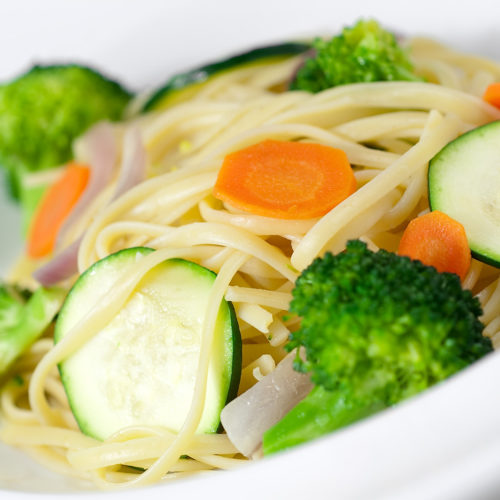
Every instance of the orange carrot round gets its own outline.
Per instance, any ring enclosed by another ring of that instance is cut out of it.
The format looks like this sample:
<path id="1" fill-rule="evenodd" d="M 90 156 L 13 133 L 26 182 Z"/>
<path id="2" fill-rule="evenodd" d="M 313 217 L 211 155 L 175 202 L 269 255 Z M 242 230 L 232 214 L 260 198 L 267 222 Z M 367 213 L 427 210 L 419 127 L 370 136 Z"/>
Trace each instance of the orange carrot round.
<path id="1" fill-rule="evenodd" d="M 500 82 L 496 82 L 489 85 L 486 89 L 483 95 L 483 100 L 496 107 L 500 108 Z"/>
<path id="2" fill-rule="evenodd" d="M 342 150 L 318 144 L 267 140 L 228 155 L 224 160 L 214 188 L 214 196 L 238 209 L 254 214 L 275 218 L 290 219 L 304 219 L 322 216 L 354 192 L 356 188 L 356 180 L 346 155 Z"/>
<path id="3" fill-rule="evenodd" d="M 434 266 L 439 272 L 448 272 L 457 274 L 463 280 L 469 269 L 471 260 L 471 254 L 466 234 L 463 225 L 442 212 L 436 210 L 414 219 L 410 222 L 404 232 L 399 245 L 398 254 L 403 255 L 422 262 L 427 265 Z"/>
<path id="4" fill-rule="evenodd" d="M 43 257 L 49 254 L 53 251 L 58 231 L 76 203 L 87 185 L 90 173 L 90 169 L 86 166 L 74 163 L 70 163 L 66 168 L 63 174 L 45 193 L 36 211 L 29 231 L 27 251 L 29 256 L 33 258 L 38 258 Z"/>

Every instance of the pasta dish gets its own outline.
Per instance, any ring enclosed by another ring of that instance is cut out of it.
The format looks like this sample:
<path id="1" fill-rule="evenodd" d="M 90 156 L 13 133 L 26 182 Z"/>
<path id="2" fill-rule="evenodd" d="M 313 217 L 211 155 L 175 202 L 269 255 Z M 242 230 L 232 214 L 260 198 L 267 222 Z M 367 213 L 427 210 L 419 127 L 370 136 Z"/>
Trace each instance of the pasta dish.
<path id="1" fill-rule="evenodd" d="M 453 204 L 440 188 L 452 182 L 443 166 L 453 154 L 442 149 L 463 137 L 473 146 L 477 129 L 500 120 L 500 109 L 483 97 L 486 88 L 500 80 L 500 63 L 452 50 L 428 39 L 404 39 L 415 78 L 347 83 L 312 92 L 289 86 L 311 52 L 303 48 L 261 57 L 217 67 L 203 81 L 189 82 L 153 96 L 135 96 L 127 105 L 125 117 L 119 121 L 99 120 L 73 141 L 71 185 L 82 184 L 69 213 L 54 233 L 54 247 L 41 256 L 23 255 L 6 280 L 18 290 L 36 291 L 40 285 L 54 293 L 56 319 L 11 362 L 2 383 L 0 439 L 21 448 L 51 469 L 89 480 L 104 489 L 143 485 L 213 469 L 231 469 L 262 456 L 262 435 L 241 446 L 229 429 L 242 415 L 232 417 L 223 407 L 274 375 L 276 385 L 281 366 L 304 397 L 320 379 L 292 372 L 292 360 L 306 355 L 286 346 L 300 327 L 302 313 L 290 307 L 297 279 L 320 257 L 342 255 L 349 241 L 359 240 L 368 252 L 386 251 L 397 254 L 409 222 L 441 210 L 462 223 L 469 238 L 465 263 L 451 269 L 445 266 L 480 303 L 484 337 L 495 347 L 500 344 L 500 277 L 493 242 L 481 240 L 496 229 L 485 226 L 472 238 L 462 209 L 452 210 Z M 63 181 L 69 170 L 59 167 L 26 174 L 25 186 L 58 185 L 58 194 L 71 191 Z M 32 247 L 36 253 L 55 220 L 48 219 Z M 271 417 L 270 428 L 296 402 Z M 334 166 L 331 171 L 317 171 L 316 163 Z M 475 200 L 464 199 L 471 187 L 461 194 L 468 209 Z M 244 420 L 242 434 L 250 434 L 251 424 Z M 414 238 L 426 240 L 423 231 Z"/>

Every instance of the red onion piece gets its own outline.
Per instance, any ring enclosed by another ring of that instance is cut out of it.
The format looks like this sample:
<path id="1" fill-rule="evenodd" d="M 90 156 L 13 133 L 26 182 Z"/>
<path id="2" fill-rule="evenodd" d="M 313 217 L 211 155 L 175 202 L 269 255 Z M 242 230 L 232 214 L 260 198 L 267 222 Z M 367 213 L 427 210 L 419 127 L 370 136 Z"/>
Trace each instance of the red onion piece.
<path id="1" fill-rule="evenodd" d="M 89 182 L 82 195 L 61 227 L 57 237 L 56 248 L 60 248 L 67 232 L 82 215 L 100 192 L 104 189 L 111 179 L 116 158 L 117 151 L 115 137 L 112 125 L 107 122 L 102 122 L 91 128 L 82 139 L 85 148 L 88 152 L 89 158 L 89 166 L 91 170 Z"/>
<path id="2" fill-rule="evenodd" d="M 132 127 L 126 131 L 123 141 L 123 158 L 120 170 L 120 174 L 113 197 L 113 201 L 130 189 L 144 180 L 146 176 L 146 153 L 138 127 Z"/>
<path id="3" fill-rule="evenodd" d="M 240 452 L 248 457 L 252 456 L 261 445 L 263 434 L 280 420 L 298 403 L 309 393 L 313 386 L 308 375 L 297 372 L 293 368 L 293 362 L 297 353 L 293 351 L 278 364 L 275 370 L 266 376 L 252 387 L 228 404 L 221 412 L 221 422 L 231 441 Z"/>
<path id="4" fill-rule="evenodd" d="M 93 128 L 89 134 L 87 146 L 90 154 L 92 168 L 91 179 L 88 187 L 84 193 L 86 199 L 77 203 L 77 214 L 73 211 L 70 217 L 73 223 L 83 212 L 110 180 L 116 156 L 116 147 L 112 126 L 104 123 Z M 112 201 L 144 179 L 146 171 L 146 155 L 138 129 L 132 127 L 124 136 L 124 150 L 122 163 L 120 167 L 120 174 Z M 70 277 L 78 271 L 77 263 L 79 246 L 83 238 L 83 235 L 58 254 L 49 262 L 34 272 L 33 276 L 44 286 L 50 286 Z"/>
<path id="5" fill-rule="evenodd" d="M 77 263 L 77 256 L 82 237 L 81 236 L 46 264 L 37 269 L 33 274 L 33 277 L 44 286 L 51 286 L 61 281 L 70 277 L 77 272 L 78 268 Z"/>

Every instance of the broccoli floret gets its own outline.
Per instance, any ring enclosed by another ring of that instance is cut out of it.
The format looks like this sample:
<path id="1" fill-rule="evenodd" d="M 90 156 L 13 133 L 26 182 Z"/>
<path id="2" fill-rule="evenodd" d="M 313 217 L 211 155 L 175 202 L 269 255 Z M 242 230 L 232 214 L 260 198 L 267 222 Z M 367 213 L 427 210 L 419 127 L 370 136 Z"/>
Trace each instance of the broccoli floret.
<path id="1" fill-rule="evenodd" d="M 36 339 L 41 336 L 56 315 L 62 304 L 65 294 L 64 290 L 57 288 L 39 288 L 32 294 L 26 291 L 22 291 L 10 286 L 0 284 L 0 377 L 4 374 L 15 360 L 26 350 L 27 350 Z"/>
<path id="2" fill-rule="evenodd" d="M 114 121 L 121 118 L 125 107 L 131 98 L 131 94 L 117 83 L 109 80 L 97 72 L 89 68 L 77 65 L 51 65 L 49 66 L 35 66 L 29 71 L 18 78 L 0 87 L 0 165 L 6 168 L 10 182 L 10 190 L 18 198 L 20 179 L 25 171 L 37 171 L 45 168 L 57 166 L 70 160 L 72 156 L 72 141 L 81 134 L 95 122 L 106 119 Z"/>
<path id="3" fill-rule="evenodd" d="M 328 40 L 317 39 L 312 43 L 315 50 L 315 56 L 306 60 L 304 64 L 298 71 L 290 86 L 294 90 L 303 90 L 315 93 L 335 86 L 360 82 L 391 81 L 399 80 L 410 81 L 418 81 L 422 79 L 413 73 L 413 67 L 408 54 L 398 43 L 394 35 L 383 29 L 375 20 L 361 20 L 352 27 L 344 28 L 340 34 Z"/>
<path id="4" fill-rule="evenodd" d="M 297 279 L 290 310 L 302 317 L 300 329 L 291 335 L 287 350 L 302 346 L 306 349 L 307 362 L 297 358 L 296 369 L 310 373 L 315 386 L 311 393 L 277 424 L 264 435 L 264 452 L 270 453 L 292 446 L 344 426 L 416 394 L 462 369 L 492 350 L 491 341 L 482 335 L 483 326 L 478 318 L 482 313 L 479 301 L 467 290 L 462 289 L 459 276 L 449 273 L 440 273 L 434 268 L 384 250 L 372 253 L 361 241 L 351 241 L 344 252 L 335 256 L 329 253 L 313 262 Z"/>

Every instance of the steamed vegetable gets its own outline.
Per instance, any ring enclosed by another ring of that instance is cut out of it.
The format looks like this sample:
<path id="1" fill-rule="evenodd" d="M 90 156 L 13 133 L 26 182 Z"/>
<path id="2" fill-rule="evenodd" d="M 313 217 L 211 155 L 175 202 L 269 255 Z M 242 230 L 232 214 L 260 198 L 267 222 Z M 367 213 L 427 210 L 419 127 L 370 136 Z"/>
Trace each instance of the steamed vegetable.
<path id="1" fill-rule="evenodd" d="M 478 319 L 482 312 L 478 300 L 467 290 L 463 290 L 456 274 L 440 273 L 434 268 L 413 260 L 382 250 L 372 253 L 361 241 L 350 241 L 345 252 L 334 256 L 329 253 L 313 262 L 297 279 L 290 310 L 302 317 L 300 329 L 292 334 L 286 349 L 305 347 L 307 360 L 297 359 L 296 369 L 310 374 L 315 387 L 310 394 L 264 435 L 263 446 L 266 454 L 285 449 L 345 426 L 414 395 L 459 371 L 492 350 L 491 341 L 482 336 L 483 325 Z"/>
<path id="2" fill-rule="evenodd" d="M 328 40 L 318 38 L 312 43 L 317 55 L 307 60 L 297 73 L 291 85 L 291 90 L 303 90 L 315 93 L 339 85 L 361 82 L 392 81 L 396 80 L 413 81 L 422 80 L 413 71 L 412 64 L 406 50 L 399 45 L 394 35 L 384 29 L 375 20 L 361 20 L 353 26 L 344 28 L 342 33 Z"/>
<path id="3" fill-rule="evenodd" d="M 471 254 L 464 228 L 460 223 L 443 213 L 437 210 L 411 220 L 406 228 L 400 241 L 397 253 L 418 260 L 429 266 L 434 266 L 438 271 L 455 273 L 463 280 L 469 269 L 471 261 Z"/>
<path id="4" fill-rule="evenodd" d="M 55 288 L 39 288 L 32 294 L 28 292 L 22 292 L 3 283 L 0 287 L 0 376 L 4 374 L 18 357 L 22 354 L 42 335 L 54 318 L 60 307 L 65 295 L 63 290 Z"/>
<path id="5" fill-rule="evenodd" d="M 356 180 L 346 155 L 342 150 L 318 144 L 267 140 L 228 155 L 224 160 L 214 188 L 215 197 L 237 208 L 257 215 L 287 219 L 304 219 L 322 216 L 354 192 L 356 188 Z"/>
<path id="6" fill-rule="evenodd" d="M 72 141 L 94 123 L 103 120 L 117 120 L 122 118 L 124 110 L 131 96 L 123 87 L 89 68 L 76 65 L 53 65 L 49 66 L 34 66 L 31 70 L 14 80 L 0 87 L 0 165 L 7 170 L 10 181 L 10 189 L 17 198 L 20 194 L 22 177 L 25 172 L 36 171 L 64 164 L 72 158 Z"/>
<path id="7" fill-rule="evenodd" d="M 52 185 L 45 193 L 36 211 L 29 231 L 27 252 L 29 256 L 34 258 L 43 257 L 51 253 L 54 248 L 58 231 L 76 203 L 87 185 L 90 173 L 88 166 L 72 163 L 65 168 L 65 171 L 59 180 Z"/>
<path id="8" fill-rule="evenodd" d="M 214 78 L 246 66 L 271 64 L 305 52 L 310 49 L 310 44 L 296 42 L 294 43 L 285 43 L 257 48 L 214 63 L 202 66 L 174 76 L 169 80 L 147 100 L 143 107 L 143 111 L 162 110 L 180 102 L 187 101 L 202 89 L 204 85 Z"/>
<path id="9" fill-rule="evenodd" d="M 467 132 L 448 144 L 430 161 L 428 175 L 429 203 L 432 210 L 439 210 L 462 224 L 465 230 L 473 257 L 500 268 L 500 208 L 498 197 L 500 186 L 500 171 L 498 167 L 500 155 L 500 121 L 495 121 Z"/>
<path id="10" fill-rule="evenodd" d="M 489 85 L 488 85 L 483 95 L 483 99 L 490 104 L 496 107 L 500 108 L 500 82 L 495 82 Z"/>
<path id="11" fill-rule="evenodd" d="M 180 431 L 191 404 L 201 345 L 201 327 L 215 278 L 215 273 L 194 263 L 179 259 L 171 259 L 160 264 L 148 272 L 139 283 L 119 313 L 101 330 L 73 354 L 59 364 L 59 369 L 71 408 L 82 432 L 98 439 L 105 439 L 118 430 L 131 425 L 148 425 L 165 427 L 173 431 Z M 231 304 L 224 301 L 220 308 L 210 358 L 205 402 L 202 417 L 197 432 L 202 433 L 216 432 L 220 424 L 220 413 L 225 404 L 235 396 L 239 382 L 241 367 L 241 340 L 237 321 Z M 80 321 L 102 296 L 110 291 L 119 277 L 127 274 L 137 261 L 153 251 L 147 248 L 130 248 L 118 252 L 99 261 L 82 274 L 71 290 L 60 312 L 55 329 L 55 343 L 60 342 Z"/>
<path id="12" fill-rule="evenodd" d="M 272 372 L 265 376 L 249 389 L 228 404 L 221 413 L 221 422 L 230 440 L 241 453 L 248 457 L 257 452 L 261 444 L 264 432 L 281 420 L 287 413 L 311 391 L 312 387 L 309 374 L 300 373 L 293 369 L 293 364 L 295 357 L 295 351 L 285 357 Z"/>

